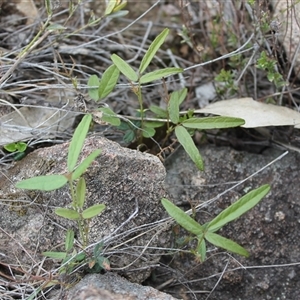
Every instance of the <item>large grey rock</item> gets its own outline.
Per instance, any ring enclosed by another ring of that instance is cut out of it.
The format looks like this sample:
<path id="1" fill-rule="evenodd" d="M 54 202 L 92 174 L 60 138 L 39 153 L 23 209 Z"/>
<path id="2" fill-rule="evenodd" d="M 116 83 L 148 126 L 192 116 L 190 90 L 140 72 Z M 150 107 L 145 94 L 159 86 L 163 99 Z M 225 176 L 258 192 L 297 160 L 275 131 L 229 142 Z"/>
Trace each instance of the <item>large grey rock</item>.
<path id="1" fill-rule="evenodd" d="M 143 286 L 136 283 L 132 283 L 121 277 L 115 274 L 108 273 L 103 275 L 97 274 L 88 275 L 82 280 L 72 288 L 63 293 L 56 296 L 56 299 L 75 300 L 146 300 L 177 300 L 166 293 L 160 292 L 151 287 L 147 286 Z"/>
<path id="2" fill-rule="evenodd" d="M 96 149 L 102 149 L 102 153 L 93 163 L 84 175 L 87 183 L 87 204 L 105 203 L 107 208 L 101 215 L 90 222 L 90 244 L 104 241 L 104 256 L 110 259 L 112 270 L 117 269 L 119 273 L 123 273 L 132 281 L 141 282 L 149 276 L 152 266 L 157 264 L 160 258 L 159 252 L 152 249 L 162 245 L 168 236 L 157 226 L 152 230 L 146 225 L 160 220 L 166 215 L 160 203 L 160 199 L 165 196 L 164 183 L 165 169 L 157 157 L 132 150 L 124 149 L 115 143 L 99 137 L 94 136 L 87 139 L 82 152 L 81 161 Z M 66 173 L 66 163 L 69 143 L 37 150 L 30 154 L 12 168 L 0 174 L 0 226 L 6 233 L 0 230 L 0 242 L 7 241 L 2 254 L 6 263 L 19 263 L 26 268 L 42 259 L 41 252 L 53 250 L 62 252 L 65 235 L 65 230 L 70 227 L 76 230 L 75 222 L 62 219 L 54 214 L 55 207 L 67 207 L 71 201 L 68 187 L 46 193 L 28 192 L 16 189 L 13 185 L 20 180 L 42 174 L 61 174 Z M 54 265 L 49 262 L 48 267 L 49 272 Z M 92 253 L 92 247 L 86 251 Z"/>

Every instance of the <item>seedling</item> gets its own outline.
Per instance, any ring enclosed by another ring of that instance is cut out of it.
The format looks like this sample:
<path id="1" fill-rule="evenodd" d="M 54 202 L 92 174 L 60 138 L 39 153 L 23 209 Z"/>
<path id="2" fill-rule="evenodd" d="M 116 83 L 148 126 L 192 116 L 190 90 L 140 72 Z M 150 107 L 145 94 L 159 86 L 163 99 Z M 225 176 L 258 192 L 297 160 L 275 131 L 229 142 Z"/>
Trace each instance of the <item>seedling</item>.
<path id="1" fill-rule="evenodd" d="M 223 211 L 211 221 L 203 225 L 201 225 L 182 210 L 171 202 L 164 198 L 161 200 L 162 204 L 170 216 L 175 219 L 176 222 L 189 232 L 194 235 L 197 241 L 197 245 L 196 249 L 191 251 L 203 262 L 206 258 L 206 241 L 216 246 L 224 249 L 230 252 L 238 254 L 247 257 L 249 256 L 249 252 L 245 249 L 235 242 L 220 235 L 215 233 L 216 232 L 228 223 L 238 218 L 259 203 L 262 199 L 270 190 L 270 185 L 264 185 L 248 193 L 233 204 Z"/>
<path id="2" fill-rule="evenodd" d="M 84 116 L 82 120 L 76 129 L 69 147 L 67 162 L 67 173 L 63 174 L 38 176 L 18 182 L 15 186 L 18 188 L 31 190 L 50 191 L 58 189 L 68 183 L 69 185 L 72 202 L 70 205 L 71 208 L 60 207 L 55 209 L 55 213 L 59 216 L 63 218 L 76 221 L 77 223 L 80 236 L 80 240 L 83 249 L 88 246 L 89 224 L 90 220 L 102 213 L 105 208 L 105 204 L 95 204 L 85 209 L 86 184 L 85 180 L 82 176 L 87 169 L 95 159 L 101 152 L 101 150 L 95 150 L 78 165 L 78 159 L 90 126 L 92 116 L 89 114 Z M 69 229 L 66 236 L 65 243 L 65 251 L 61 252 L 51 251 L 43 253 L 45 256 L 61 260 L 64 266 L 61 270 L 62 273 L 70 273 L 76 265 L 86 258 L 84 253 L 77 254 L 74 244 L 74 234 L 73 230 Z"/>

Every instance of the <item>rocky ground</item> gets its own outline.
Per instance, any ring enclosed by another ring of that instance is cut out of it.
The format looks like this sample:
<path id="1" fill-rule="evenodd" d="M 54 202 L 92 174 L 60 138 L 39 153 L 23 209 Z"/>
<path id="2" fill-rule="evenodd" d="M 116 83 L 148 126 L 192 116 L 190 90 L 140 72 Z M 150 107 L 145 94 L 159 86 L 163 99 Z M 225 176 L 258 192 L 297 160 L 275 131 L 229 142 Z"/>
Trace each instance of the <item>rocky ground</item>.
<path id="1" fill-rule="evenodd" d="M 166 281 L 171 278 L 176 280 L 165 290 L 173 293 L 176 288 L 183 299 L 294 299 L 300 289 L 299 283 L 297 279 L 300 271 L 299 262 L 299 237 L 300 223 L 299 214 L 300 210 L 298 177 L 300 157 L 298 152 L 290 152 L 282 158 L 252 177 L 248 177 L 261 169 L 284 153 L 284 149 L 280 150 L 272 147 L 267 149 L 260 154 L 255 154 L 243 151 L 239 152 L 227 147 L 217 147 L 209 145 L 199 148 L 205 160 L 205 172 L 198 172 L 181 148 L 167 165 L 167 177 L 166 181 L 171 199 L 186 208 L 204 203 L 209 200 L 215 198 L 214 202 L 199 211 L 196 218 L 200 223 L 204 223 L 212 218 L 229 205 L 248 191 L 267 183 L 271 185 L 271 192 L 253 209 L 237 220 L 223 228 L 220 233 L 225 236 L 236 241 L 250 251 L 250 257 L 246 259 L 211 248 L 208 259 L 203 263 L 196 262 L 191 255 L 178 254 L 162 261 L 173 270 L 168 276 L 164 276 L 165 266 L 156 277 Z M 235 185 L 247 177 L 246 181 L 231 189 Z M 178 237 L 174 236 L 175 245 Z"/>
<path id="2" fill-rule="evenodd" d="M 111 64 L 110 55 L 115 52 L 137 69 L 148 44 L 166 27 L 171 29 L 170 35 L 151 66 L 151 70 L 167 66 L 178 66 L 185 69 L 183 77 L 143 88 L 145 107 L 155 104 L 165 106 L 166 89 L 172 92 L 183 85 L 188 88 L 188 96 L 182 105 L 181 110 L 195 109 L 216 101 L 242 97 L 251 97 L 260 102 L 269 102 L 295 109 L 299 106 L 297 64 L 297 39 L 290 28 L 297 28 L 296 5 L 288 7 L 290 14 L 282 16 L 276 9 L 279 1 L 259 1 L 253 6 L 232 1 L 175 1 L 150 1 L 128 1 L 129 14 L 123 18 L 101 20 L 95 26 L 85 26 L 90 19 L 100 17 L 105 9 L 103 1 L 86 1 L 77 7 L 74 15 L 70 16 L 68 3 L 64 1 L 50 1 L 53 12 L 53 22 L 65 28 L 43 34 L 34 48 L 23 59 L 19 54 L 41 28 L 41 20 L 46 21 L 44 1 L 15 1 L 11 3 L 0 1 L 0 146 L 15 141 L 24 140 L 28 142 L 28 153 L 43 147 L 18 163 L 13 160 L 14 155 L 0 149 L 1 238 L 0 243 L 0 298 L 8 299 L 25 297 L 49 275 L 44 269 L 36 278 L 35 268 L 43 262 L 36 248 L 52 244 L 51 239 L 40 240 L 40 230 L 48 229 L 57 244 L 64 242 L 61 234 L 52 234 L 59 220 L 47 213 L 55 206 L 66 204 L 66 196 L 54 197 L 55 203 L 49 207 L 42 202 L 35 202 L 41 195 L 21 196 L 13 189 L 13 183 L 21 176 L 40 173 L 37 155 L 58 150 L 58 169 L 65 167 L 62 163 L 68 144 L 45 148 L 68 141 L 79 119 L 74 107 L 82 98 L 90 104 L 86 84 L 90 75 L 101 74 Z M 116 146 L 110 142 L 100 142 L 103 136 L 135 149 L 138 145 L 122 142 L 123 133 L 111 127 L 95 125 L 91 147 L 108 143 L 108 150 L 101 160 L 109 176 L 100 179 L 106 184 L 119 172 L 123 177 L 112 191 L 98 186 L 96 181 L 89 178 L 97 201 L 104 201 L 108 205 L 112 196 L 116 202 L 109 210 L 118 225 L 129 217 L 135 209 L 139 198 L 141 213 L 129 224 L 139 228 L 147 221 L 160 223 L 167 216 L 160 207 L 160 197 L 166 196 L 184 210 L 200 205 L 195 217 L 201 224 L 207 222 L 247 192 L 266 183 L 271 184 L 271 191 L 254 209 L 222 229 L 220 233 L 244 246 L 251 254 L 247 259 L 210 247 L 207 260 L 201 264 L 189 251 L 194 245 L 181 243 L 188 233 L 175 226 L 164 226 L 164 234 L 154 240 L 158 253 L 152 250 L 141 255 L 141 248 L 120 244 L 119 251 L 115 251 L 116 241 L 110 240 L 111 251 L 108 255 L 115 256 L 115 263 L 122 261 L 121 251 L 129 253 L 122 268 L 135 256 L 141 259 L 141 265 L 133 265 L 129 272 L 118 272 L 130 279 L 169 294 L 160 294 L 156 291 L 129 283 L 123 290 L 116 290 L 112 283 L 123 286 L 123 278 L 106 276 L 107 286 L 97 285 L 98 274 L 92 284 L 89 275 L 68 294 L 62 286 L 51 290 L 46 296 L 40 295 L 40 299 L 58 299 L 62 297 L 95 297 L 91 299 L 125 299 L 124 290 L 128 299 L 153 299 L 168 299 L 172 296 L 178 299 L 262 299 L 296 299 L 300 289 L 298 278 L 300 272 L 299 235 L 300 218 L 299 189 L 299 132 L 291 126 L 267 128 L 267 136 L 251 129 L 216 131 L 196 134 L 195 141 L 204 159 L 205 171 L 200 173 L 180 147 L 165 159 L 166 179 L 163 188 L 164 169 L 158 159 Z M 134 117 L 139 104 L 127 83 L 122 76 L 116 90 L 105 101 L 117 114 Z M 263 51 L 268 51 L 268 59 L 276 62 L 275 73 L 283 75 L 286 85 L 283 89 L 269 80 L 273 75 L 256 67 L 259 56 Z M 25 224 L 20 240 L 14 238 L 15 233 L 6 231 L 14 225 L 18 230 Z M 231 73 L 220 81 L 215 78 L 223 69 Z M 92 296 L 81 285 L 86 282 L 91 285 Z M 148 233 L 147 238 L 138 245 L 144 247 L 153 235 Z M 7 260 L 14 254 L 18 265 Z M 149 152 L 156 155 L 155 148 L 149 143 Z M 98 223 L 94 241 L 100 234 Z M 31 258 L 30 267 L 22 259 Z M 28 210 L 33 213 L 33 217 L 25 217 Z M 146 196 L 150 195 L 151 201 L 147 205 Z M 258 47 L 258 52 L 253 52 L 252 46 Z M 19 245 L 12 250 L 7 245 Z M 128 211 L 121 208 L 129 203 Z M 157 136 L 157 143 L 162 142 L 162 138 Z M 291 41 L 295 42 L 290 46 L 284 43 Z M 128 200 L 124 205 L 122 195 Z M 27 229 L 32 226 L 32 235 Z M 280 157 L 288 149 L 288 154 Z M 115 225 L 108 230 L 114 231 Z"/>

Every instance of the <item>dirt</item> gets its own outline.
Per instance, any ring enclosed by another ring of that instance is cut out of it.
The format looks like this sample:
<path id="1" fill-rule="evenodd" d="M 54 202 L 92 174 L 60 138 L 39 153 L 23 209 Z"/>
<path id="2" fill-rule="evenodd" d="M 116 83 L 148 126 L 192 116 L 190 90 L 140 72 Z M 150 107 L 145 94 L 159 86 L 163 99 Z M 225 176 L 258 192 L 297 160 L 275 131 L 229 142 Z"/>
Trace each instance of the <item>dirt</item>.
<path id="1" fill-rule="evenodd" d="M 300 283 L 298 279 L 300 274 L 300 255 L 299 251 L 300 241 L 300 204 L 299 199 L 300 189 L 298 180 L 299 176 L 300 154 L 295 152 L 291 152 L 261 172 L 220 197 L 214 202 L 197 213 L 196 219 L 202 224 L 210 220 L 228 206 L 249 191 L 267 183 L 271 185 L 271 192 L 254 208 L 237 220 L 225 226 L 218 233 L 237 242 L 250 252 L 250 258 L 245 258 L 235 255 L 230 255 L 221 250 L 210 246 L 208 250 L 208 258 L 204 263 L 196 262 L 194 256 L 180 253 L 172 257 L 167 257 L 162 261 L 163 266 L 160 270 L 156 270 L 154 278 L 159 278 L 160 283 L 156 282 L 156 286 L 173 278 L 174 282 L 163 290 L 170 293 L 175 297 L 185 299 L 244 299 L 248 300 L 257 299 L 296 299 L 300 289 Z M 207 145 L 199 148 L 205 161 L 205 172 L 198 171 L 182 149 L 179 149 L 167 165 L 167 182 L 170 195 L 170 199 L 186 210 L 190 208 L 190 204 L 197 205 L 215 197 L 263 167 L 285 151 L 269 148 L 261 154 L 256 154 L 236 151 L 227 147 L 216 147 L 212 145 Z M 175 247 L 180 236 L 175 236 L 173 247 Z M 191 244 L 183 249 L 188 250 Z"/>

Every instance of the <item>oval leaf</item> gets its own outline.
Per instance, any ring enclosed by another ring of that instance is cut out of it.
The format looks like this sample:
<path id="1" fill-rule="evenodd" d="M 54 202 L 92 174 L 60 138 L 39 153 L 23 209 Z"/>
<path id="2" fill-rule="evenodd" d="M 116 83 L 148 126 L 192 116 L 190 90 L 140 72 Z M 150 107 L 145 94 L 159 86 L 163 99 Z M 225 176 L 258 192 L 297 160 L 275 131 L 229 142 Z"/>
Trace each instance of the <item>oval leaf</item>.
<path id="1" fill-rule="evenodd" d="M 109 107 L 102 107 L 98 109 L 103 113 L 101 117 L 101 120 L 110 124 L 114 126 L 120 126 L 121 124 L 121 122 L 119 118 L 116 113 L 112 111 Z"/>
<path id="2" fill-rule="evenodd" d="M 151 105 L 149 108 L 151 112 L 153 112 L 157 117 L 162 118 L 166 118 L 168 117 L 168 113 L 167 110 L 164 109 L 160 107 L 155 105 Z"/>
<path id="3" fill-rule="evenodd" d="M 242 256 L 248 257 L 249 255 L 248 251 L 238 244 L 233 241 L 229 239 L 227 239 L 217 234 L 211 232 L 207 232 L 205 236 L 206 240 L 212 244 L 216 246 L 224 249 L 230 252 L 238 254 Z"/>
<path id="4" fill-rule="evenodd" d="M 179 142 L 183 147 L 192 160 L 196 165 L 198 169 L 203 170 L 204 168 L 203 161 L 201 156 L 196 146 L 195 145 L 193 140 L 188 132 L 185 128 L 181 126 L 177 126 L 175 129 L 175 134 Z"/>
<path id="5" fill-rule="evenodd" d="M 98 149 L 94 151 L 87 157 L 82 161 L 72 174 L 72 180 L 75 180 L 79 178 L 87 169 L 90 165 L 95 159 L 99 154 L 100 156 L 101 151 L 102 150 Z"/>
<path id="6" fill-rule="evenodd" d="M 80 218 L 80 214 L 76 211 L 72 209 L 62 208 L 56 208 L 55 211 L 56 214 L 61 217 L 72 220 L 79 220 Z"/>
<path id="7" fill-rule="evenodd" d="M 208 224 L 208 230 L 211 232 L 215 232 L 226 224 L 236 219 L 245 213 L 256 205 L 270 190 L 270 186 L 267 184 L 256 189 L 251 191 L 245 195 L 237 201 L 224 210 Z"/>
<path id="8" fill-rule="evenodd" d="M 106 16 L 112 13 L 113 10 L 117 4 L 117 1 L 115 0 L 109 0 L 106 6 L 105 12 L 104 15 Z"/>
<path id="9" fill-rule="evenodd" d="M 211 129 L 224 128 L 228 128 L 240 126 L 245 124 L 245 120 L 238 118 L 224 117 L 220 116 L 222 117 L 213 117 L 195 118 L 191 118 L 183 121 L 182 124 L 183 126 L 188 128 L 203 129 Z"/>
<path id="10" fill-rule="evenodd" d="M 109 15 L 108 17 L 111 18 L 118 18 L 126 16 L 129 12 L 128 10 L 121 10 L 116 12 L 115 12 Z"/>
<path id="11" fill-rule="evenodd" d="M 178 91 L 175 91 L 171 93 L 170 99 L 168 103 L 168 109 L 170 120 L 175 124 L 179 123 L 179 116 L 180 118 L 179 112 L 179 108 L 181 103 L 182 103 L 185 98 L 187 94 L 187 88 L 185 88 Z"/>
<path id="12" fill-rule="evenodd" d="M 203 227 L 197 222 L 189 216 L 182 210 L 171 202 L 165 198 L 162 198 L 161 202 L 164 207 L 169 215 L 173 218 L 175 219 L 175 221 L 185 229 L 190 232 L 196 235 L 200 235 L 203 231 Z"/>
<path id="13" fill-rule="evenodd" d="M 165 28 L 154 40 L 149 47 L 142 60 L 141 65 L 140 63 L 139 73 L 142 74 L 146 69 L 151 62 L 156 53 L 161 46 L 164 42 L 166 38 L 169 33 L 169 29 L 167 28 Z"/>
<path id="14" fill-rule="evenodd" d="M 165 124 L 164 122 L 156 121 L 146 121 L 142 124 L 144 124 L 144 127 L 149 128 L 157 128 L 161 127 Z"/>
<path id="15" fill-rule="evenodd" d="M 120 72 L 118 68 L 114 65 L 111 65 L 111 66 L 107 68 L 103 74 L 100 82 L 99 87 L 98 95 L 99 99 L 102 99 L 109 95 L 112 91 L 116 85 L 119 77 Z"/>
<path id="16" fill-rule="evenodd" d="M 94 217 L 98 215 L 104 210 L 106 206 L 103 204 L 97 204 L 85 209 L 82 213 L 82 217 L 85 219 L 89 219 Z"/>
<path id="17" fill-rule="evenodd" d="M 9 152 L 15 152 L 17 149 L 17 143 L 10 143 L 5 145 L 4 144 L 4 149 Z"/>
<path id="18" fill-rule="evenodd" d="M 161 79 L 164 77 L 167 77 L 171 75 L 177 74 L 183 72 L 183 69 L 181 68 L 177 68 L 173 67 L 171 68 L 167 68 L 151 72 L 144 75 L 140 78 L 140 83 L 142 84 Z"/>
<path id="19" fill-rule="evenodd" d="M 43 176 L 39 176 L 28 179 L 23 180 L 19 182 L 15 185 L 17 188 L 24 189 L 33 190 L 50 191 L 58 189 L 65 185 L 67 183 L 67 179 L 65 176 L 61 175 L 47 175 Z"/>
<path id="20" fill-rule="evenodd" d="M 134 141 L 134 140 L 136 136 L 135 137 L 135 132 L 131 130 L 127 130 L 129 131 L 126 131 L 124 136 L 123 138 L 124 142 L 129 143 L 133 141 Z"/>
<path id="21" fill-rule="evenodd" d="M 24 152 L 27 148 L 27 144 L 23 142 L 18 142 L 16 145 L 17 150 L 20 152 Z"/>
<path id="22" fill-rule="evenodd" d="M 84 253 L 80 253 L 76 255 L 74 259 L 74 260 L 79 262 L 84 260 L 86 258 L 86 254 Z"/>
<path id="23" fill-rule="evenodd" d="M 143 137 L 148 138 L 152 137 L 154 136 L 156 131 L 155 130 L 154 128 L 150 127 L 144 127 L 142 133 Z"/>
<path id="24" fill-rule="evenodd" d="M 130 81 L 136 81 L 138 80 L 138 76 L 136 73 L 127 62 L 122 59 L 122 58 L 115 54 L 114 53 L 111 57 L 111 59 L 116 66 L 123 75 L 127 77 Z"/>
<path id="25" fill-rule="evenodd" d="M 73 171 L 77 162 L 80 153 L 82 148 L 89 129 L 92 118 L 93 117 L 89 114 L 88 114 L 83 117 L 83 118 L 77 127 L 73 135 L 69 148 L 67 163 L 68 171 L 71 172 Z"/>
<path id="26" fill-rule="evenodd" d="M 68 28 L 63 26 L 60 24 L 56 24 L 54 23 L 50 25 L 47 27 L 47 30 L 51 32 L 61 30 L 59 31 L 64 30 Z"/>
<path id="27" fill-rule="evenodd" d="M 96 101 L 100 100 L 99 99 L 99 91 L 98 93 L 99 87 L 99 78 L 95 75 L 91 75 L 89 79 L 87 84 L 88 86 L 88 93 L 90 97 L 91 98 Z"/>

